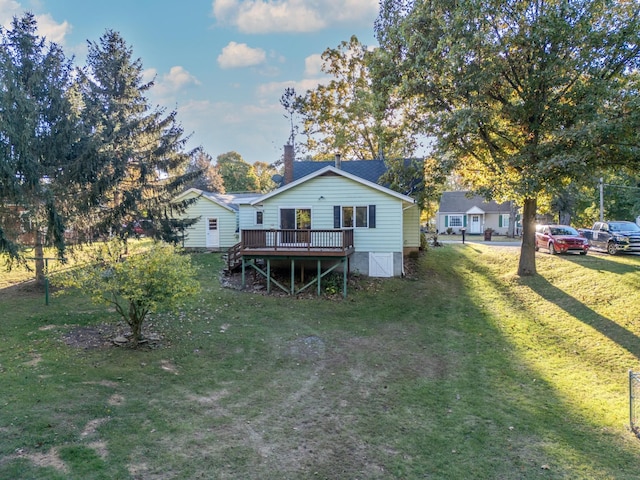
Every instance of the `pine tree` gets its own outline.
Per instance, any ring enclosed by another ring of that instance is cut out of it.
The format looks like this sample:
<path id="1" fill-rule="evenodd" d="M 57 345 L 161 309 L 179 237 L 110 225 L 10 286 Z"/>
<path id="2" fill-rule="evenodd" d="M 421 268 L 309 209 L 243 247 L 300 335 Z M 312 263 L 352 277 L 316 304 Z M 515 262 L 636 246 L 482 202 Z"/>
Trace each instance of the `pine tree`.
<path id="1" fill-rule="evenodd" d="M 28 13 L 21 18 L 14 18 L 10 29 L 0 31 L 0 253 L 8 254 L 10 259 L 25 259 L 25 247 L 35 247 L 31 255 L 36 257 L 36 278 L 42 283 L 44 276 L 43 246 L 49 244 L 55 245 L 61 256 L 65 250 L 63 213 L 69 200 L 65 187 L 69 174 L 67 166 L 73 155 L 74 145 L 77 140 L 71 101 L 68 95 L 71 84 L 71 64 L 65 57 L 60 47 L 36 35 L 37 25 L 33 14 Z"/>
<path id="2" fill-rule="evenodd" d="M 94 227 L 99 233 L 117 235 L 125 239 L 131 235 L 136 221 L 143 218 L 154 227 L 150 230 L 155 238 L 175 242 L 179 240 L 181 230 L 196 220 L 174 220 L 175 213 L 184 213 L 189 201 L 172 204 L 172 200 L 193 179 L 200 175 L 200 171 L 187 171 L 195 151 L 184 151 L 188 140 L 176 118 L 176 111 L 166 112 L 163 108 L 150 106 L 145 94 L 152 86 L 154 82 L 144 83 L 142 61 L 133 57 L 132 50 L 118 32 L 108 31 L 96 42 L 88 42 L 87 66 L 81 73 L 80 93 L 83 105 L 83 123 L 91 135 L 85 146 L 82 170 L 87 183 L 83 197 L 86 204 L 97 217 Z"/>

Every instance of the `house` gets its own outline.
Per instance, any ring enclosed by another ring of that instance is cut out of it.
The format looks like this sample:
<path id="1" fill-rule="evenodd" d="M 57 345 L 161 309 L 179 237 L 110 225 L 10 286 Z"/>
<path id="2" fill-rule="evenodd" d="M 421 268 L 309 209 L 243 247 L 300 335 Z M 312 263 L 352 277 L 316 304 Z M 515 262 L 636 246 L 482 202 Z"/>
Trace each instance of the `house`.
<path id="1" fill-rule="evenodd" d="M 293 162 L 293 147 L 285 148 L 285 166 L 280 188 L 265 194 L 214 194 L 191 188 L 176 199 L 197 199 L 188 208 L 185 217 L 200 219 L 185 231 L 184 246 L 190 248 L 227 249 L 228 270 L 242 265 L 243 285 L 245 281 L 245 271 L 252 269 L 267 278 L 267 291 L 273 284 L 294 295 L 314 284 L 320 293 L 320 279 L 333 271 L 344 273 L 343 289 L 346 296 L 346 275 L 351 272 L 380 277 L 401 276 L 404 272 L 404 256 L 420 248 L 419 208 L 413 198 L 375 183 L 386 170 L 382 161 L 340 162 L 339 157 L 334 162 Z M 283 266 L 291 273 L 290 287 L 286 287 L 271 272 Z M 303 284 L 311 275 L 316 277 L 298 290 L 293 275 L 299 275 Z"/>
<path id="2" fill-rule="evenodd" d="M 275 190 L 239 205 L 239 220 L 242 244 L 247 245 L 243 255 L 257 255 L 250 250 L 257 248 L 255 237 L 262 238 L 260 255 L 295 258 L 300 261 L 305 258 L 332 257 L 328 249 L 335 248 L 334 259 L 349 257 L 349 269 L 370 276 L 399 276 L 403 274 L 404 255 L 420 248 L 419 209 L 414 199 L 354 175 L 334 166 L 326 166 Z M 348 237 L 351 246 L 339 242 Z"/>
<path id="3" fill-rule="evenodd" d="M 175 201 L 191 199 L 197 199 L 188 208 L 187 212 L 184 216 L 190 218 L 199 218 L 196 223 L 185 229 L 183 241 L 183 247 L 189 249 L 226 250 L 239 242 L 238 204 L 243 201 L 249 201 L 257 197 L 258 193 L 226 194 L 221 194 L 203 191 L 195 188 L 190 188 L 177 197 Z"/>
<path id="4" fill-rule="evenodd" d="M 460 233 L 461 229 L 465 227 L 467 234 L 480 234 L 490 227 L 496 234 L 506 235 L 508 231 L 510 218 L 512 211 L 512 202 L 498 203 L 494 201 L 487 201 L 482 197 L 463 191 L 449 191 L 443 193 L 440 200 L 439 211 L 437 212 L 436 227 L 439 233 Z"/>

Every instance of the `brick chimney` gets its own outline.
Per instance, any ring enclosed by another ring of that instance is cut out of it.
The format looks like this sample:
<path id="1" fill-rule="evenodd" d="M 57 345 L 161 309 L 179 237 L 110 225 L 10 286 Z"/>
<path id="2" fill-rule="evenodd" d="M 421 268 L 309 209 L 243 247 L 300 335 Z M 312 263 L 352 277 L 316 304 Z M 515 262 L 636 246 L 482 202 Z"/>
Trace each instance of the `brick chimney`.
<path id="1" fill-rule="evenodd" d="M 294 149 L 293 145 L 287 144 L 284 147 L 284 185 L 289 184 L 293 182 L 293 171 L 294 153 Z"/>
<path id="2" fill-rule="evenodd" d="M 341 169 L 341 156 L 338 152 L 335 156 L 335 168 L 337 169 Z"/>

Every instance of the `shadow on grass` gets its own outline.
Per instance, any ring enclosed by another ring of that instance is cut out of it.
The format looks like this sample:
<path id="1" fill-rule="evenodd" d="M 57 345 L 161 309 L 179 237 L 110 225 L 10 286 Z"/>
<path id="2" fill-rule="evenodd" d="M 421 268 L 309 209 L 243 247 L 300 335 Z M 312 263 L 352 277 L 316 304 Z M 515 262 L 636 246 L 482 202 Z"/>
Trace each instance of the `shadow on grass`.
<path id="1" fill-rule="evenodd" d="M 610 319 L 599 314 L 562 290 L 556 287 L 543 277 L 537 276 L 534 281 L 528 282 L 528 286 L 542 298 L 551 303 L 557 306 L 572 316 L 593 328 L 603 335 L 627 350 L 637 358 L 640 359 L 640 338 L 635 334 Z"/>
<path id="2" fill-rule="evenodd" d="M 625 263 L 614 260 L 614 257 L 597 255 L 591 253 L 585 256 L 575 255 L 562 255 L 561 258 L 575 263 L 583 267 L 602 272 L 608 272 L 617 274 L 636 273 L 640 271 L 640 257 L 633 257 L 629 256 L 623 258 L 626 260 L 627 258 L 638 261 L 636 264 L 630 263 Z"/>
<path id="3" fill-rule="evenodd" d="M 476 377 L 476 381 L 486 383 L 494 392 L 485 392 L 487 402 L 499 402 L 503 411 L 509 412 L 520 424 L 527 426 L 529 439 L 536 448 L 553 458 L 556 465 L 567 469 L 564 473 L 571 475 L 576 455 L 592 469 L 612 478 L 633 470 L 632 466 L 638 457 L 621 443 L 610 438 L 606 439 L 607 447 L 603 449 L 603 439 L 598 439 L 602 426 L 585 418 L 583 414 L 572 406 L 553 384 L 539 379 L 539 374 L 525 361 L 518 361 L 517 353 L 514 362 L 496 359 L 503 356 L 508 357 L 499 350 L 514 351 L 508 338 L 491 321 L 486 321 L 484 328 L 491 330 L 495 360 L 487 357 L 486 361 L 510 364 L 503 372 L 493 372 L 489 378 Z M 579 319 L 633 354 L 636 358 L 640 358 L 640 342 L 638 336 L 609 319 L 601 315 L 553 285 L 545 279 L 539 276 L 527 281 L 526 285 L 545 300 L 558 306 L 573 317 Z M 470 268 L 484 277 L 493 287 L 500 300 L 510 305 L 514 313 L 526 309 L 512 294 L 508 286 L 490 269 L 470 260 Z M 523 377 L 530 381 L 522 385 L 519 392 L 509 393 L 506 383 Z M 468 286 L 463 293 L 471 304 L 475 296 L 473 287 Z M 567 446 L 566 450 L 547 450 L 546 445 L 554 444 Z M 487 313 L 474 306 L 479 319 L 486 318 Z M 615 462 L 625 466 L 617 471 Z M 567 459 L 574 457 L 573 461 L 563 461 L 565 454 Z M 539 380 L 534 384 L 530 383 L 531 378 Z M 593 443 L 600 444 L 600 448 L 594 448 Z M 580 478 L 595 478 L 589 475 Z M 556 421 L 562 417 L 561 425 Z M 508 444 L 510 450 L 515 444 Z M 563 475 L 558 469 L 556 475 Z M 584 441 L 585 436 L 592 440 Z"/>

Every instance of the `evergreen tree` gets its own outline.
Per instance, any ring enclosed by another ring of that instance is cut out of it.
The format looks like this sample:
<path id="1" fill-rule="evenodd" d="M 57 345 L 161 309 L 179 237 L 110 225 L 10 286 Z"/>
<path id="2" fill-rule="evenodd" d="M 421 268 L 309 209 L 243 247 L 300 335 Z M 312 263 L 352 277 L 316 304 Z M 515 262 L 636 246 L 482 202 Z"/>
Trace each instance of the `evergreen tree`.
<path id="1" fill-rule="evenodd" d="M 153 225 L 152 233 L 155 238 L 176 242 L 180 237 L 180 231 L 195 220 L 174 220 L 175 213 L 183 213 L 190 202 L 172 203 L 172 199 L 185 188 L 188 182 L 199 176 L 201 171 L 187 170 L 195 151 L 185 152 L 186 137 L 174 111 L 168 113 L 162 108 L 150 106 L 145 94 L 154 84 L 142 82 L 142 63 L 140 59 L 133 59 L 132 50 L 118 32 L 108 31 L 96 42 L 88 42 L 87 68 L 80 72 L 80 93 L 83 105 L 82 120 L 91 138 L 86 143 L 82 163 L 79 167 L 85 179 L 83 199 L 94 215 L 94 226 L 99 232 L 114 234 L 126 239 L 131 234 L 136 221 L 143 218 Z"/>
<path id="2" fill-rule="evenodd" d="M 43 245 L 55 245 L 60 256 L 64 251 L 64 214 L 70 200 L 67 188 L 72 172 L 68 167 L 74 153 L 76 139 L 75 120 L 69 95 L 72 67 L 59 47 L 36 35 L 37 27 L 35 17 L 30 13 L 12 20 L 11 28 L 0 33 L 0 253 L 8 254 L 10 259 L 24 259 L 25 248 L 35 248 L 31 255 L 36 257 L 36 278 L 41 283 L 43 279 Z"/>

